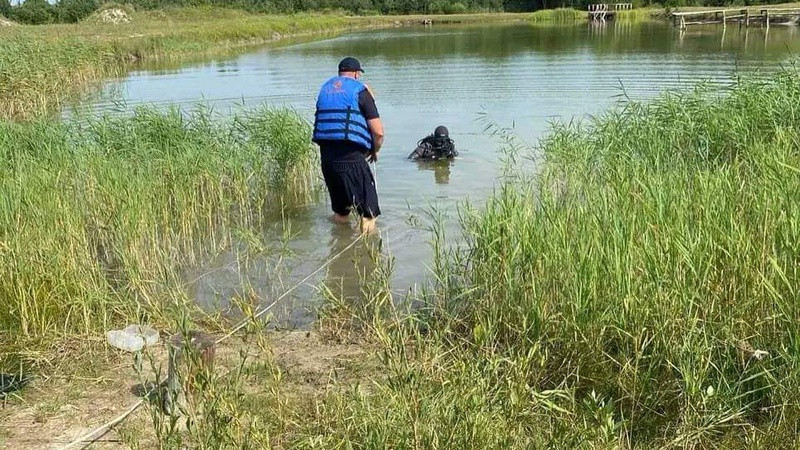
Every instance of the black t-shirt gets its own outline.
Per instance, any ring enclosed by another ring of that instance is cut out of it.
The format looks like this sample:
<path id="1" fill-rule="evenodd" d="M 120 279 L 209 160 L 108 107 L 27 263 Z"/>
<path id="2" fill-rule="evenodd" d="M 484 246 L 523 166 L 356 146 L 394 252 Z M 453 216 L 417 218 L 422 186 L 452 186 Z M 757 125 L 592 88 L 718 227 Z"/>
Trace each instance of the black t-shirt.
<path id="1" fill-rule="evenodd" d="M 365 89 L 359 93 L 359 107 L 366 120 L 376 119 L 380 117 L 378 111 L 375 101 L 372 95 L 368 89 Z"/>
<path id="2" fill-rule="evenodd" d="M 350 141 L 332 140 L 321 140 L 317 142 L 320 147 L 322 162 L 364 159 L 368 150 L 362 146 Z M 360 111 L 367 121 L 380 117 L 374 98 L 367 88 L 359 92 L 359 107 Z"/>

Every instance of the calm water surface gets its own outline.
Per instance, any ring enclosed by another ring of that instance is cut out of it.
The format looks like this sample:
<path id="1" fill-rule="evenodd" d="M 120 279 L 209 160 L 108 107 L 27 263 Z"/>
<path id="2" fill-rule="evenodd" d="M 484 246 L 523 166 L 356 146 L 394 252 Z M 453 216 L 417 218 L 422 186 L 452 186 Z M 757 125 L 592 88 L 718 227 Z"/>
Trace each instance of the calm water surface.
<path id="1" fill-rule="evenodd" d="M 683 33 L 665 23 L 631 24 L 609 22 L 605 25 L 546 26 L 512 25 L 439 26 L 359 32 L 326 40 L 258 51 L 229 59 L 168 70 L 141 70 L 109 83 L 102 98 L 77 107 L 108 112 L 141 104 L 180 104 L 188 108 L 200 102 L 213 105 L 216 111 L 263 103 L 291 106 L 313 121 L 313 107 L 319 84 L 334 73 L 338 61 L 347 54 L 359 58 L 366 70 L 365 80 L 373 87 L 386 131 L 386 142 L 376 171 L 382 211 L 383 251 L 394 256 L 393 288 L 400 296 L 427 280 L 431 256 L 428 212 L 435 207 L 447 219 L 449 235 L 458 235 L 457 206 L 466 201 L 479 206 L 496 185 L 498 173 L 498 142 L 483 132 L 483 114 L 501 127 L 513 127 L 520 138 L 533 144 L 547 130 L 549 122 L 600 113 L 614 103 L 623 92 L 632 99 L 646 99 L 665 89 L 681 87 L 702 80 L 728 84 L 736 71 L 774 70 L 800 48 L 796 27 L 781 27 L 740 29 L 736 26 L 696 28 Z M 268 302 L 278 291 L 301 279 L 350 242 L 354 234 L 330 223 L 326 197 L 318 203 L 290 217 L 293 255 L 286 260 L 291 274 L 277 286 L 266 262 L 256 260 L 243 264 L 233 253 L 219 255 L 190 273 L 191 293 L 203 304 L 224 302 L 248 284 Z M 447 125 L 462 155 L 450 165 L 426 165 L 405 159 L 417 141 L 440 124 Z M 305 283 L 277 313 L 295 325 L 306 325 L 314 316 L 307 311 L 319 300 L 316 288 L 327 274 L 324 270 Z M 352 290 L 355 275 L 351 252 L 332 265 L 329 276 L 348 276 Z"/>

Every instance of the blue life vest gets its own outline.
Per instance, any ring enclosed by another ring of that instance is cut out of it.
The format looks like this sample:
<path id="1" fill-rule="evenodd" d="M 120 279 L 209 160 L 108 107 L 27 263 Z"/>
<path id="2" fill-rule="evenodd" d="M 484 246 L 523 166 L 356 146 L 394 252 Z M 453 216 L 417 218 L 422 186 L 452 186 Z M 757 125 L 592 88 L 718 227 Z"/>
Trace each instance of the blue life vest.
<path id="1" fill-rule="evenodd" d="M 368 150 L 372 150 L 372 136 L 366 120 L 359 109 L 359 95 L 366 87 L 359 81 L 349 77 L 335 76 L 325 82 L 321 88 L 317 99 L 313 137 L 314 142 L 321 140 L 344 140 L 356 143 Z"/>

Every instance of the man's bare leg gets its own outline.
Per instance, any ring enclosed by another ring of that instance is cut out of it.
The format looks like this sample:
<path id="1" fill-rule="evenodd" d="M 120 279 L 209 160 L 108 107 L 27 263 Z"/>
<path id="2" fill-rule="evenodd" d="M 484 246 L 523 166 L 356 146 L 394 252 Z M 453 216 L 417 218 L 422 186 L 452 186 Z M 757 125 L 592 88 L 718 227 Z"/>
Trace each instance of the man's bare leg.
<path id="1" fill-rule="evenodd" d="M 349 224 L 349 219 L 350 219 L 349 215 L 345 215 L 345 216 L 334 213 L 332 217 L 333 221 L 340 224 Z"/>
<path id="2" fill-rule="evenodd" d="M 360 217 L 360 231 L 363 233 L 371 234 L 375 232 L 377 227 L 376 224 L 376 218 L 372 218 Z"/>

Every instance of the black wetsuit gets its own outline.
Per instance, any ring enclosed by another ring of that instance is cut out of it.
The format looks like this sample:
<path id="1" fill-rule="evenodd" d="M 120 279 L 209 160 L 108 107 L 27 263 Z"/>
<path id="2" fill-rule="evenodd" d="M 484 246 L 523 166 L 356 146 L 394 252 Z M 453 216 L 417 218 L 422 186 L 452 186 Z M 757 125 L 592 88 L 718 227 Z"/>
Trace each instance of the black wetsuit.
<path id="1" fill-rule="evenodd" d="M 454 141 L 448 137 L 436 137 L 433 135 L 429 135 L 418 142 L 416 149 L 408 156 L 409 159 L 422 160 L 435 160 L 452 158 L 459 155 L 455 147 Z"/>

